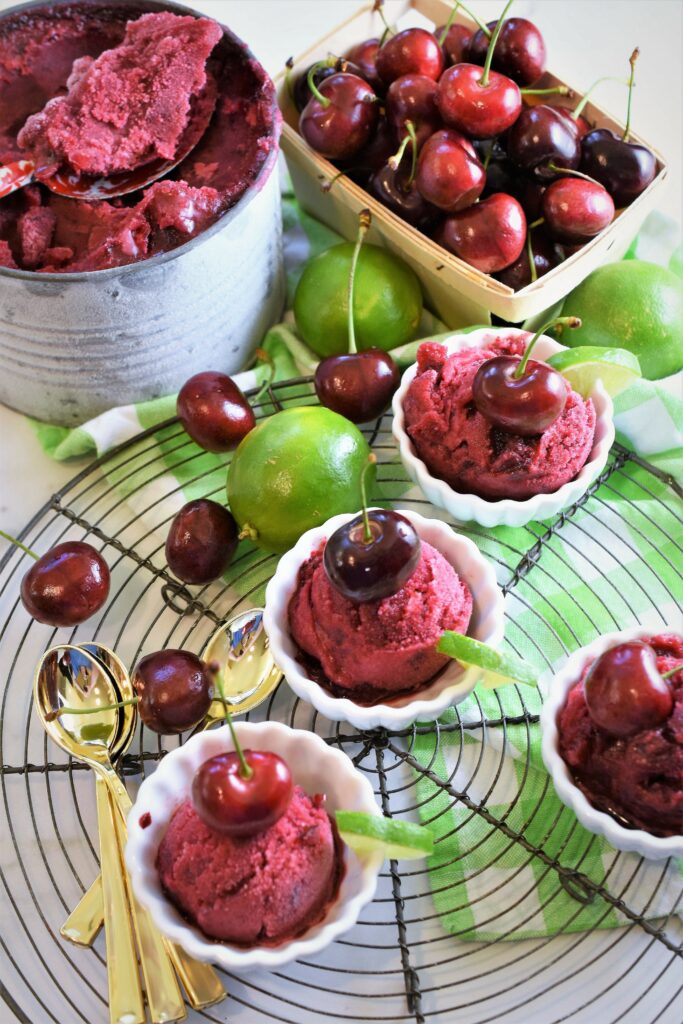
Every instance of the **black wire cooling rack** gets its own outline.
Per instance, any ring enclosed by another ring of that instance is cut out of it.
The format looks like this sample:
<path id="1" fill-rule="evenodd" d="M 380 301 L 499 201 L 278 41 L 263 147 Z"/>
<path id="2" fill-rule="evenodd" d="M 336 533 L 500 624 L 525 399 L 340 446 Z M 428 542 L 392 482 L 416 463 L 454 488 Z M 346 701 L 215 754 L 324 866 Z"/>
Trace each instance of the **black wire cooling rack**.
<path id="1" fill-rule="evenodd" d="M 480 825 L 476 842 L 458 853 L 464 866 L 477 853 L 476 897 L 469 878 L 467 893 L 477 904 L 477 919 L 502 923 L 487 941 L 465 941 L 443 928 L 424 862 L 389 863 L 382 875 L 376 898 L 353 930 L 311 961 L 300 961 L 278 971 L 223 977 L 230 999 L 187 1019 L 240 1024 L 339 1022 L 436 1022 L 440 1024 L 661 1022 L 679 1024 L 683 1019 L 682 885 L 672 898 L 669 865 L 616 855 L 599 885 L 581 870 L 596 839 L 552 853 L 546 839 L 560 825 L 574 834 L 571 811 L 530 830 L 518 828 L 488 800 L 495 786 L 507 785 L 510 809 L 529 801 L 530 737 L 541 703 L 534 691 L 514 687 L 504 709 L 487 716 L 477 695 L 447 723 L 359 733 L 348 725 L 331 723 L 294 697 L 284 681 L 270 699 L 251 714 L 254 720 L 270 718 L 315 731 L 347 753 L 370 778 L 385 814 L 434 822 L 455 805 Z M 30 560 L 14 549 L 0 562 L 0 616 L 2 811 L 2 993 L 7 1007 L 22 1024 L 99 1024 L 108 1020 L 103 938 L 87 951 L 61 940 L 59 926 L 98 872 L 94 788 L 88 771 L 67 759 L 47 740 L 31 710 L 31 681 L 42 651 L 56 641 L 56 631 L 31 621 L 19 603 L 19 582 Z M 604 473 L 579 503 L 550 522 L 512 531 L 457 527 L 481 545 L 493 563 L 506 596 L 506 642 L 511 650 L 532 652 L 539 668 L 547 668 L 580 643 L 606 630 L 627 627 L 680 602 L 681 490 L 673 480 L 616 444 Z M 39 551 L 67 537 L 88 539 L 102 548 L 113 572 L 110 600 L 96 617 L 59 640 L 101 640 L 132 666 L 144 651 L 171 646 L 199 650 L 218 622 L 260 602 L 277 557 L 239 552 L 226 583 L 189 591 L 168 574 L 163 553 L 171 500 L 181 503 L 180 488 L 168 468 L 185 473 L 185 489 L 221 498 L 222 488 L 176 421 L 141 434 L 88 466 L 34 516 L 21 539 Z M 378 485 L 386 496 L 408 491 L 386 417 L 364 430 L 378 457 Z M 557 935 L 516 939 L 532 912 L 569 892 L 573 909 Z M 141 731 L 121 768 L 131 786 L 176 742 Z M 272 386 L 268 397 L 274 407 L 316 403 L 308 377 Z M 480 737 L 479 755 L 444 773 L 437 761 L 446 738 L 465 748 L 465 735 Z M 491 835 L 525 856 L 524 870 L 499 873 L 500 842 L 489 862 L 481 852 Z M 440 899 L 456 910 L 466 898 L 461 873 L 440 887 Z M 512 774 L 503 747 L 513 725 L 522 767 Z M 399 504 L 440 516 L 414 489 Z M 537 794 L 525 810 L 528 823 L 544 810 Z M 573 930 L 587 906 L 594 909 L 589 930 Z M 432 741 L 431 756 L 417 755 L 416 746 L 426 734 Z M 617 910 L 624 926 L 608 930 L 599 926 Z"/>

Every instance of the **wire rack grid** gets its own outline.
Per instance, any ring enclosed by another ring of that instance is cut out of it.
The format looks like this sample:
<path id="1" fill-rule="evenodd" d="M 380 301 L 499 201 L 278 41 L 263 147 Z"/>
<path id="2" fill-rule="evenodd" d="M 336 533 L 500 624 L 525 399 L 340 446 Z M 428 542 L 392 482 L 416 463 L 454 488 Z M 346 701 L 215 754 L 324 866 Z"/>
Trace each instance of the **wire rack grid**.
<path id="1" fill-rule="evenodd" d="M 683 884 L 671 898 L 670 868 L 616 853 L 599 884 L 586 871 L 598 839 L 581 833 L 567 808 L 560 808 L 553 820 L 539 820 L 548 804 L 532 783 L 531 740 L 541 703 L 536 692 L 517 686 L 493 714 L 475 694 L 442 723 L 364 733 L 324 719 L 282 684 L 250 717 L 269 718 L 314 731 L 347 753 L 372 782 L 384 814 L 429 822 L 443 841 L 458 840 L 458 852 L 436 877 L 423 862 L 386 864 L 375 899 L 354 929 L 317 957 L 273 972 L 224 977 L 230 998 L 217 1007 L 189 1014 L 189 1020 L 237 1024 L 313 1024 L 320 1021 L 437 1024 L 616 1022 L 680 1024 L 683 1019 Z M 98 872 L 94 788 L 88 772 L 51 746 L 31 710 L 30 683 L 41 652 L 56 641 L 56 631 L 31 621 L 19 603 L 19 582 L 30 561 L 14 549 L 0 562 L 1 751 L 3 836 L 0 864 L 2 903 L 2 993 L 7 1007 L 22 1024 L 98 1024 L 107 1020 L 104 944 L 101 936 L 91 952 L 63 942 L 58 927 Z M 657 623 L 657 608 L 680 601 L 681 490 L 675 481 L 617 444 L 602 475 L 580 502 L 551 521 L 510 532 L 457 525 L 491 558 L 506 596 L 506 645 L 547 669 L 587 638 L 642 621 Z M 65 538 L 89 539 L 104 551 L 113 573 L 109 601 L 96 617 L 59 640 L 105 642 L 132 666 L 142 653 L 168 646 L 200 650 L 218 623 L 261 601 L 277 556 L 239 552 L 224 581 L 190 591 L 169 574 L 163 553 L 171 500 L 192 489 L 220 499 L 223 487 L 176 421 L 145 431 L 88 466 L 31 519 L 21 537 L 39 551 Z M 378 459 L 378 488 L 405 507 L 440 516 L 407 482 L 385 417 L 363 430 Z M 141 729 L 121 768 L 131 789 L 176 742 Z M 271 386 L 271 409 L 317 402 L 307 377 Z M 570 910 L 554 935 L 526 937 L 533 917 L 569 894 Z M 479 942 L 453 924 L 465 906 L 477 917 Z M 514 773 L 505 754 L 512 730 L 519 755 Z M 491 796 L 503 786 L 508 798 L 503 812 Z M 444 771 L 443 749 L 447 745 L 456 763 Z M 588 611 L 581 598 L 582 586 L 591 594 Z M 512 852 L 516 867 L 500 871 Z M 617 914 L 622 927 L 603 928 Z"/>

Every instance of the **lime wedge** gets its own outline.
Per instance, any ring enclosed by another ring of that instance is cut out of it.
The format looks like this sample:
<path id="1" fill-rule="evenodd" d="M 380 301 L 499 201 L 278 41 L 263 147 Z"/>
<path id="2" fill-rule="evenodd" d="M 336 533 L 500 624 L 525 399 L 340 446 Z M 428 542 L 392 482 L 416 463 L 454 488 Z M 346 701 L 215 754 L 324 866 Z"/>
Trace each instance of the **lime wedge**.
<path id="1" fill-rule="evenodd" d="M 428 856 L 433 852 L 433 837 L 431 832 L 421 825 L 362 812 L 338 810 L 335 816 L 341 838 L 358 854 L 372 854 L 380 851 L 386 859 L 416 859 Z"/>
<path id="2" fill-rule="evenodd" d="M 604 387 L 610 396 L 614 396 L 641 377 L 640 363 L 632 352 L 618 348 L 606 348 L 595 346 L 581 346 L 559 352 L 549 358 L 546 362 L 565 377 L 575 391 L 585 398 L 589 396 L 597 380 L 601 380 Z"/>
<path id="3" fill-rule="evenodd" d="M 536 686 L 538 676 L 534 667 L 513 654 L 500 652 L 495 649 L 472 638 L 452 631 L 445 631 L 437 644 L 437 650 L 467 666 L 474 666 L 482 670 L 484 674 L 480 682 L 486 688 L 495 688 L 512 683 L 519 683 Z"/>

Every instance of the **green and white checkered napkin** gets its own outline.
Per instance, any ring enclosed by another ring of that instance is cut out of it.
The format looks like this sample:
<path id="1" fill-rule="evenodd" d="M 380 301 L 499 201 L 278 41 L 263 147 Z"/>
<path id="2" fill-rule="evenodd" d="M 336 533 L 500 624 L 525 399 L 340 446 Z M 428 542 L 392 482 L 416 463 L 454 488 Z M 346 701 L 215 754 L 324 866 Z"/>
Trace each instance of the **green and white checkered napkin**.
<path id="1" fill-rule="evenodd" d="M 598 896 L 585 906 L 558 884 L 557 874 L 534 849 L 573 868 L 650 918 L 669 913 L 680 885 L 680 868 L 643 863 L 633 855 L 618 855 L 605 841 L 585 831 L 558 800 L 540 758 L 539 728 L 535 721 L 542 700 L 535 689 L 510 687 L 502 691 L 478 693 L 446 714 L 437 749 L 433 735 L 418 735 L 410 751 L 420 765 L 447 784 L 443 789 L 420 772 L 417 784 L 421 819 L 435 830 L 437 851 L 429 863 L 434 901 L 444 927 L 462 939 L 522 938 L 625 924 L 622 914 Z M 683 503 L 676 501 L 663 481 L 630 463 L 627 472 L 615 473 L 595 498 L 543 547 L 539 560 L 508 596 L 506 645 L 545 670 L 600 633 L 646 620 L 654 607 L 670 622 L 676 621 L 675 593 L 680 579 Z M 144 522 L 157 529 L 186 501 L 201 496 L 224 497 L 225 458 L 200 451 L 187 442 L 179 459 L 176 427 L 156 433 L 156 449 L 104 465 L 108 476 Z M 683 476 L 683 410 L 680 381 L 666 387 L 642 380 L 618 397 L 616 404 L 618 438 L 668 474 Z M 175 396 L 110 411 L 74 430 L 34 423 L 44 448 L 57 459 L 100 454 L 175 415 Z M 285 253 L 290 301 L 304 261 L 337 241 L 337 236 L 304 213 L 291 195 L 284 198 Z M 532 524 L 521 529 L 466 530 L 492 559 L 504 584 L 544 526 Z M 311 372 L 317 358 L 296 335 L 291 314 L 269 332 L 262 344 L 274 360 L 278 381 Z M 675 225 L 657 213 L 650 218 L 627 255 L 667 264 L 680 274 L 682 262 Z M 261 600 L 257 552 L 245 549 L 241 567 L 254 563 L 254 574 L 242 573 L 241 586 L 252 589 L 252 600 Z M 528 850 L 471 808 L 484 803 L 488 814 L 524 836 Z M 244 390 L 261 382 L 268 370 L 263 365 L 235 377 Z M 438 336 L 444 326 L 425 313 L 421 336 Z M 413 362 L 417 341 L 394 354 L 403 365 Z M 395 484 L 387 496 L 409 498 L 418 490 Z"/>

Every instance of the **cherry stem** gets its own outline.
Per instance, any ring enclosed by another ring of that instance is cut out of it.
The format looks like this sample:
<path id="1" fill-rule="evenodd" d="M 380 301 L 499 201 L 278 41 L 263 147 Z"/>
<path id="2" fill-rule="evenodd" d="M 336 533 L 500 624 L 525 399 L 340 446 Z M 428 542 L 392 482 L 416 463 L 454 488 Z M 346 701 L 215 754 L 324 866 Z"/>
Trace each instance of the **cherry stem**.
<path id="1" fill-rule="evenodd" d="M 0 536 L 32 557 L 37 560 L 41 557 L 14 537 L 1 530 L 0 531 Z"/>
<path id="2" fill-rule="evenodd" d="M 264 395 L 272 385 L 274 381 L 276 370 L 275 362 L 268 352 L 259 347 L 255 350 L 255 354 L 259 363 L 267 363 L 269 371 L 267 378 L 262 382 L 261 386 L 252 400 L 252 405 L 258 405 Z"/>
<path id="3" fill-rule="evenodd" d="M 536 269 L 531 237 L 531 231 L 528 229 L 526 244 L 530 275 L 531 282 L 535 282 L 538 278 Z"/>
<path id="4" fill-rule="evenodd" d="M 331 101 L 326 97 L 322 95 L 313 78 L 319 69 L 327 67 L 333 67 L 336 62 L 337 58 L 333 57 L 329 57 L 312 65 L 307 74 L 307 81 L 308 87 L 311 93 L 325 110 L 331 105 Z"/>
<path id="5" fill-rule="evenodd" d="M 457 12 L 460 6 L 460 2 L 456 2 L 453 7 L 446 23 L 441 33 L 437 38 L 438 45 L 442 47 L 455 18 Z"/>
<path id="6" fill-rule="evenodd" d="M 483 167 L 485 171 L 487 170 L 493 154 L 493 144 L 491 144 L 485 156 L 483 163 Z"/>
<path id="7" fill-rule="evenodd" d="M 535 228 L 540 226 L 546 222 L 542 216 L 528 225 L 529 230 L 535 229 Z"/>
<path id="8" fill-rule="evenodd" d="M 411 170 L 407 184 L 411 185 L 415 176 L 417 164 L 417 137 L 415 128 L 412 121 L 408 120 L 404 123 L 404 127 L 408 134 L 404 138 L 396 154 L 389 158 L 388 163 L 393 170 L 397 170 L 405 152 L 406 147 L 410 143 L 412 147 L 412 159 Z"/>
<path id="9" fill-rule="evenodd" d="M 244 779 L 248 779 L 252 777 L 254 773 L 253 768 L 247 763 L 235 729 L 228 705 L 224 690 L 222 674 L 219 667 L 212 663 L 208 667 L 213 674 L 219 694 L 219 699 L 223 706 L 224 714 L 226 723 L 230 731 L 234 747 L 239 759 L 240 763 L 239 775 Z"/>
<path id="10" fill-rule="evenodd" d="M 580 171 L 557 166 L 551 162 L 547 165 L 547 169 L 564 176 L 570 176 L 579 178 L 597 184 L 601 184 L 595 179 Z"/>
<path id="11" fill-rule="evenodd" d="M 562 325 L 572 328 L 576 328 L 580 327 L 582 322 L 578 317 L 568 316 L 553 319 L 544 324 L 536 333 L 528 344 L 523 356 L 518 366 L 512 375 L 514 379 L 519 379 L 523 374 L 529 359 L 530 353 L 540 336 L 544 334 L 549 329 L 553 327 Z"/>
<path id="12" fill-rule="evenodd" d="M 82 715 L 98 713 L 105 711 L 116 710 L 123 707 L 138 704 L 140 699 L 139 697 L 134 697 L 125 700 L 113 703 L 86 708 L 73 708 L 67 705 L 61 707 L 48 712 L 45 716 L 46 721 L 53 721 L 64 715 Z"/>
<path id="13" fill-rule="evenodd" d="M 661 674 L 663 679 L 668 679 L 677 673 L 683 670 L 683 663 L 682 663 L 664 673 Z"/>
<path id="14" fill-rule="evenodd" d="M 366 477 L 370 467 L 377 462 L 375 453 L 370 453 L 366 463 L 361 472 L 360 479 L 360 484 L 362 507 L 362 512 L 364 528 L 363 539 L 364 543 L 369 543 L 374 539 L 370 527 L 366 489 Z"/>
<path id="15" fill-rule="evenodd" d="M 380 46 L 382 45 L 386 34 L 393 35 L 395 34 L 395 30 L 391 28 L 386 19 L 383 8 L 383 4 L 384 0 L 376 0 L 372 11 L 379 13 L 385 28 Z"/>
<path id="16" fill-rule="evenodd" d="M 605 76 L 596 80 L 590 87 L 579 102 L 574 110 L 571 114 L 572 119 L 577 120 L 588 102 L 592 93 L 597 86 L 605 82 L 610 81 L 617 82 L 621 84 L 627 85 L 629 81 L 613 76 Z"/>
<path id="17" fill-rule="evenodd" d="M 345 176 L 346 172 L 342 170 L 337 172 L 331 179 L 322 182 L 320 188 L 322 192 L 326 193 L 330 192 L 332 187 L 336 181 L 340 178 Z"/>
<path id="18" fill-rule="evenodd" d="M 361 248 L 366 234 L 371 222 L 371 213 L 367 208 L 359 213 L 359 228 L 356 242 L 352 257 L 349 275 L 348 292 L 348 324 L 349 354 L 357 354 L 353 309 L 355 276 L 357 264 Z"/>
<path id="19" fill-rule="evenodd" d="M 285 63 L 285 81 L 290 101 L 294 102 L 294 94 L 292 80 L 292 71 L 294 64 L 294 60 L 291 56 Z"/>
<path id="20" fill-rule="evenodd" d="M 512 4 L 513 0 L 508 1 L 496 25 L 488 47 L 483 73 L 479 83 L 483 88 L 489 85 L 489 75 L 496 44 L 504 23 L 505 16 Z"/>
<path id="21" fill-rule="evenodd" d="M 627 113 L 626 123 L 622 140 L 627 142 L 630 134 L 630 129 L 632 106 L 632 98 L 634 85 L 635 69 L 635 65 L 639 55 L 639 49 L 637 46 L 629 59 L 630 67 L 630 72 L 628 90 Z"/>
<path id="22" fill-rule="evenodd" d="M 485 35 L 489 40 L 491 37 L 491 31 L 483 20 L 468 7 L 463 3 L 456 2 L 451 13 L 438 42 L 442 46 L 459 8 L 476 23 L 478 27 Z"/>
<path id="23" fill-rule="evenodd" d="M 525 96 L 530 95 L 537 95 L 541 96 L 557 94 L 567 96 L 572 95 L 572 91 L 569 87 L 562 85 L 558 86 L 545 88 L 524 88 L 520 90 L 520 93 Z"/>

